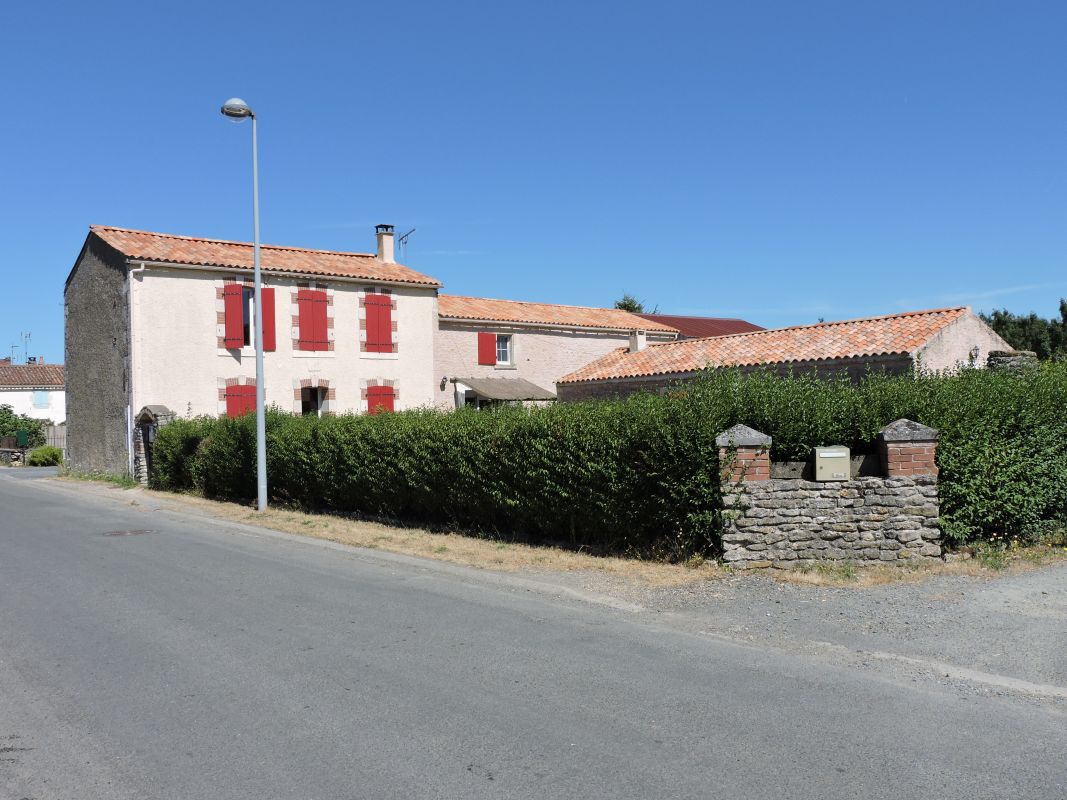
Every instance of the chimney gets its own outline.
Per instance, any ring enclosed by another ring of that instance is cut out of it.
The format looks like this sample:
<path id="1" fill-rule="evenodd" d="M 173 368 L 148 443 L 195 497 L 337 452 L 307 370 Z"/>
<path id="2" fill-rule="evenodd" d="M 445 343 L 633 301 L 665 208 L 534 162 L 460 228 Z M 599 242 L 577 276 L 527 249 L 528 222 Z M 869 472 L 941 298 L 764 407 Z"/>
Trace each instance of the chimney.
<path id="1" fill-rule="evenodd" d="M 630 332 L 629 343 L 629 352 L 634 353 L 639 352 L 645 349 L 647 345 L 647 339 L 646 332 L 642 330 L 634 330 Z"/>
<path id="2" fill-rule="evenodd" d="M 386 224 L 380 224 L 376 226 L 377 248 L 377 258 L 387 263 L 395 263 L 394 252 L 394 226 Z"/>

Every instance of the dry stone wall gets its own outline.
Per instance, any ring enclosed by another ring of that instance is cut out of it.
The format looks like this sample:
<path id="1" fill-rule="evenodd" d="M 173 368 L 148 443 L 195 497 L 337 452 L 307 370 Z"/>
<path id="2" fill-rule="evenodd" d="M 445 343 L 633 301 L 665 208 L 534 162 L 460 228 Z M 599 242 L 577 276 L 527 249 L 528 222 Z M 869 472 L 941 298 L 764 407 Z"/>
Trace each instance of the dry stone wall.
<path id="1" fill-rule="evenodd" d="M 842 482 L 818 482 L 790 479 L 775 479 L 741 484 L 727 493 L 727 522 L 723 536 L 724 562 L 739 568 L 790 567 L 807 562 L 830 561 L 877 562 L 936 559 L 942 556 L 936 477 L 928 476 L 884 478 L 868 477 Z"/>
<path id="2" fill-rule="evenodd" d="M 938 431 L 903 418 L 892 423 L 879 432 L 880 460 L 884 476 L 857 476 L 855 468 L 864 466 L 864 459 L 854 463 L 851 481 L 818 482 L 797 478 L 770 478 L 783 472 L 770 463 L 771 437 L 740 424 L 717 436 L 724 503 L 723 560 L 737 568 L 791 567 L 806 563 L 841 561 L 886 563 L 942 558 L 936 455 Z"/>

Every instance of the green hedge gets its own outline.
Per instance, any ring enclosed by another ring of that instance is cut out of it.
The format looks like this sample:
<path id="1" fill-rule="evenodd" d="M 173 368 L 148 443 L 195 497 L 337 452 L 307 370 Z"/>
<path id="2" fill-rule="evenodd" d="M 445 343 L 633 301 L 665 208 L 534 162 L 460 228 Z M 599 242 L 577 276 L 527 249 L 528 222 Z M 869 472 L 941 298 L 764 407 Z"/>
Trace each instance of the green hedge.
<path id="1" fill-rule="evenodd" d="M 36 449 L 29 453 L 27 460 L 27 466 L 55 466 L 63 464 L 63 452 L 61 448 L 53 446 L 44 446 Z"/>
<path id="2" fill-rule="evenodd" d="M 1022 376 L 971 369 L 952 377 L 869 377 L 856 386 L 844 380 L 714 372 L 661 396 L 643 395 L 620 402 L 573 403 L 531 410 L 513 408 L 449 413 L 418 411 L 382 415 L 303 418 L 272 411 L 268 417 L 268 474 L 272 497 L 293 505 L 460 527 L 470 530 L 659 558 L 679 559 L 718 548 L 720 500 L 715 436 L 733 424 L 743 423 L 772 436 L 774 459 L 806 459 L 814 446 L 845 443 L 858 452 L 872 451 L 878 430 L 902 416 L 939 429 L 943 524 L 948 537 L 961 542 L 1010 532 L 1020 533 L 1043 520 L 1067 517 L 1067 364 L 1049 364 Z M 179 420 L 161 429 L 155 444 L 153 487 L 197 491 L 211 498 L 246 499 L 254 496 L 254 418 Z"/>

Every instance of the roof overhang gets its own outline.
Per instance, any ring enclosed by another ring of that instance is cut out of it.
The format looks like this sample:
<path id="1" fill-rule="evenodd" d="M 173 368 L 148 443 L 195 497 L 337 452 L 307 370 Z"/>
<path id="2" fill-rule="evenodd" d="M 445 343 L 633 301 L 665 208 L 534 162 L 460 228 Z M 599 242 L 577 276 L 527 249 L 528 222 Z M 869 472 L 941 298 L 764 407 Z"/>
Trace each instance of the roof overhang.
<path id="1" fill-rule="evenodd" d="M 465 386 L 481 397 L 490 400 L 514 401 L 556 400 L 556 396 L 554 392 L 547 390 L 521 378 L 477 378 L 458 377 L 450 379 L 452 383 Z"/>

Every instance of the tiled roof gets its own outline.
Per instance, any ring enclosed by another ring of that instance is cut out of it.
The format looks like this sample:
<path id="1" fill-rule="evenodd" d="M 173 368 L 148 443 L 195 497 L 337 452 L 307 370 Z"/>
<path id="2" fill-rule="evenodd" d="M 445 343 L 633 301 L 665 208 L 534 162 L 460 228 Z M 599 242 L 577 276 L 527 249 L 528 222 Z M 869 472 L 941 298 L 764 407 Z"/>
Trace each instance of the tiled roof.
<path id="1" fill-rule="evenodd" d="M 895 315 L 768 330 L 749 333 L 649 345 L 642 351 L 630 354 L 626 348 L 618 349 L 561 378 L 559 383 L 567 383 L 695 372 L 710 366 L 740 366 L 828 360 L 871 356 L 914 353 L 948 325 L 969 313 L 969 309 L 961 307 L 903 313 Z"/>
<path id="2" fill-rule="evenodd" d="M 92 232 L 129 258 L 169 263 L 220 267 L 251 270 L 253 266 L 253 244 L 246 242 L 236 242 L 140 231 L 106 226 L 90 226 Z M 379 260 L 374 255 L 265 245 L 261 245 L 261 266 L 264 271 L 271 271 L 405 283 L 434 287 L 441 285 L 438 281 L 402 265 Z"/>
<path id="3" fill-rule="evenodd" d="M 12 388 L 23 389 L 39 388 L 44 389 L 64 389 L 64 367 L 60 364 L 18 364 L 0 363 L 0 389 L 8 389 Z"/>
<path id="4" fill-rule="evenodd" d="M 693 316 L 639 313 L 642 318 L 670 326 L 678 330 L 686 338 L 699 338 L 728 335 L 763 330 L 763 327 L 740 319 Z"/>
<path id="5" fill-rule="evenodd" d="M 651 332 L 674 334 L 676 330 L 671 326 L 641 318 L 634 314 L 618 309 L 597 308 L 447 295 L 439 295 L 439 317 L 449 319 L 543 324 L 547 326 L 598 328 L 617 330 L 643 330 Z"/>

